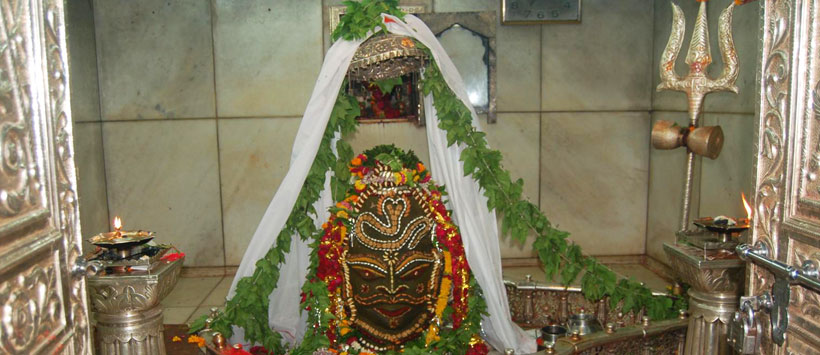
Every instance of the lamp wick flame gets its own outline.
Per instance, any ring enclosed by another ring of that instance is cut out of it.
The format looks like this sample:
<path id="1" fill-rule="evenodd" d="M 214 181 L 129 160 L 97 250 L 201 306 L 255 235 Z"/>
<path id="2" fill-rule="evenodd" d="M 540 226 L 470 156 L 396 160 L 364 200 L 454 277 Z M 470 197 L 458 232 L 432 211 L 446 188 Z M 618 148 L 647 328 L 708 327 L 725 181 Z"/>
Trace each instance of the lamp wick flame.
<path id="1" fill-rule="evenodd" d="M 117 216 L 114 218 L 113 225 L 115 229 L 115 230 L 119 231 L 122 227 L 122 221 L 120 217 L 118 216 Z"/>
<path id="2" fill-rule="evenodd" d="M 746 211 L 748 221 L 749 220 L 751 220 L 752 213 L 752 209 L 747 200 L 744 193 L 742 192 L 741 191 L 742 202 Z"/>

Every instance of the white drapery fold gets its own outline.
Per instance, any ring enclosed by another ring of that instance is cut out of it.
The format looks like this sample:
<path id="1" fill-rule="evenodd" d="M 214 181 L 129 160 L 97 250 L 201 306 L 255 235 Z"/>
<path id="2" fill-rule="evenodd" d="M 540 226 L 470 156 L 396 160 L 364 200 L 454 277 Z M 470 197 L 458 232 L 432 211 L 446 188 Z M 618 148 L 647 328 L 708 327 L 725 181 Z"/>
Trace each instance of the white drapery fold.
<path id="1" fill-rule="evenodd" d="M 536 351 L 535 340 L 512 322 L 509 311 L 508 300 L 502 279 L 498 232 L 495 212 L 488 209 L 479 184 L 472 178 L 463 174 L 463 168 L 459 158 L 463 147 L 447 146 L 446 132 L 439 128 L 432 97 L 428 95 L 425 99 L 425 110 L 427 133 L 433 179 L 445 185 L 449 196 L 449 206 L 460 229 L 468 261 L 486 300 L 489 316 L 485 316 L 482 325 L 489 344 L 497 349 L 513 348 L 518 353 L 532 353 Z M 327 53 L 319 78 L 307 107 L 294 143 L 290 168 L 263 217 L 244 255 L 229 292 L 229 297 L 233 297 L 239 279 L 253 275 L 255 263 L 267 253 L 290 213 L 316 155 L 338 93 L 353 55 L 363 40 L 337 40 Z M 281 267 L 280 279 L 274 292 L 270 295 L 269 322 L 271 328 L 281 333 L 287 342 L 294 344 L 303 338 L 307 317 L 299 312 L 301 286 L 305 279 L 309 262 L 309 250 L 307 244 L 294 234 L 290 251 Z M 463 82 L 454 65 L 434 35 L 422 21 L 413 15 L 405 15 L 405 22 L 391 15 L 381 14 L 389 32 L 415 38 L 429 48 L 447 84 L 471 112 L 473 126 L 480 130 L 478 118 L 469 101 Z M 333 203 L 329 193 L 329 172 L 325 182 L 325 188 L 315 206 L 319 215 L 314 221 L 318 227 L 329 217 L 327 210 Z M 230 340 L 235 343 L 245 343 L 242 328 L 234 327 L 234 335 Z"/>

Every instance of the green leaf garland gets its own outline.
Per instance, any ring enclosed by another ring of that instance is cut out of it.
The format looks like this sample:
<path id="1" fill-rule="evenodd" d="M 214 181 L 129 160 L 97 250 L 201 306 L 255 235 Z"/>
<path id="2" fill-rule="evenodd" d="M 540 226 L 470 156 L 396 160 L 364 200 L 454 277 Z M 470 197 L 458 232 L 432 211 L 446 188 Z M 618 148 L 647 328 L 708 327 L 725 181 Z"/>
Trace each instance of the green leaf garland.
<path id="1" fill-rule="evenodd" d="M 533 246 L 542 263 L 548 280 L 560 275 L 562 285 L 569 285 L 583 272 L 581 279 L 582 294 L 589 300 L 593 301 L 609 296 L 613 307 L 623 299 L 625 311 L 646 309 L 650 318 L 660 320 L 677 316 L 679 309 L 686 308 L 686 300 L 680 297 L 675 300 L 667 296 L 654 296 L 650 290 L 642 284 L 630 279 L 618 281 L 615 273 L 592 257 L 583 255 L 579 246 L 567 241 L 569 233 L 554 228 L 537 206 L 522 198 L 523 179 L 512 181 L 510 173 L 501 166 L 502 157 L 501 153 L 488 147 L 485 133 L 477 131 L 472 125 L 472 117 L 469 110 L 447 85 L 436 63 L 432 60 L 425 69 L 422 88 L 425 95 L 432 94 L 439 121 L 438 127 L 446 131 L 449 145 L 458 144 L 464 146 L 460 158 L 463 163 L 464 174 L 477 180 L 487 198 L 487 207 L 496 210 L 502 217 L 502 233 L 520 242 L 524 242 L 531 231 L 537 236 Z"/>
<path id="2" fill-rule="evenodd" d="M 502 215 L 502 234 L 523 242 L 531 231 L 537 236 L 533 245 L 549 280 L 559 275 L 562 284 L 569 285 L 583 272 L 581 279 L 582 294 L 589 300 L 597 300 L 609 295 L 612 308 L 621 302 L 624 312 L 646 310 L 651 319 L 667 319 L 677 315 L 677 309 L 686 309 L 686 298 L 655 296 L 642 284 L 630 279 L 618 280 L 613 272 L 594 258 L 583 255 L 579 246 L 567 241 L 569 233 L 554 228 L 538 207 L 522 198 L 523 179 L 512 180 L 510 173 L 502 167 L 502 153 L 488 147 L 484 133 L 474 129 L 470 111 L 456 96 L 445 82 L 435 62 L 431 61 L 426 68 L 421 88 L 425 94 L 432 94 L 439 121 L 438 126 L 447 132 L 448 145 L 459 144 L 464 148 L 460 158 L 464 166 L 464 173 L 477 180 L 488 200 L 486 206 Z M 292 354 L 309 354 L 330 344 L 326 334 L 328 320 L 333 316 L 326 309 L 330 302 L 325 284 L 315 278 L 318 263 L 317 246 L 323 232 L 314 226 L 313 216 L 319 216 L 312 206 L 324 186 L 325 171 L 333 171 L 335 176 L 331 185 L 333 200 L 340 201 L 348 191 L 349 173 L 346 166 L 353 156 L 351 146 L 343 140 L 336 141 L 338 157 L 334 156 L 330 148 L 335 131 L 341 132 L 343 137 L 355 131 L 360 110 L 356 99 L 341 90 L 336 102 L 316 157 L 292 211 L 273 248 L 256 263 L 254 274 L 239 281 L 235 295 L 212 323 L 212 328 L 229 338 L 232 334 L 232 324 L 244 328 L 246 340 L 260 344 L 276 353 L 285 353 L 280 334 L 271 330 L 268 325 L 268 298 L 279 280 L 279 269 L 290 246 L 292 234 L 297 234 L 304 240 L 312 239 L 311 262 L 308 273 L 309 280 L 303 285 L 304 307 L 308 309 L 308 329 L 301 344 L 292 350 Z M 347 12 L 332 35 L 334 41 L 340 38 L 351 40 L 364 38 L 374 28 L 387 32 L 379 14 L 387 13 L 403 19 L 404 14 L 398 9 L 398 0 L 344 1 Z M 481 312 L 475 314 L 452 336 L 443 337 L 426 348 L 420 339 L 406 344 L 404 354 L 427 354 L 432 350 L 443 353 L 462 353 L 472 334 L 480 333 Z M 476 281 L 471 278 L 470 308 L 485 310 L 486 305 Z M 191 332 L 201 330 L 206 323 L 204 316 L 192 323 Z M 417 43 L 431 57 L 429 49 Z"/>

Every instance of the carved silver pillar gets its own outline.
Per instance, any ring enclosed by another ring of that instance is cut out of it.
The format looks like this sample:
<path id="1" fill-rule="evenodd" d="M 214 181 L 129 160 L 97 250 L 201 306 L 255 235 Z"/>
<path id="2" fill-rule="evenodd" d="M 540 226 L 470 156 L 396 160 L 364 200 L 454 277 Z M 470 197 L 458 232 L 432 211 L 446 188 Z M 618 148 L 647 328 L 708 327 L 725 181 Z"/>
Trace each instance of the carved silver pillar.
<path id="1" fill-rule="evenodd" d="M 688 292 L 690 296 L 689 305 L 689 321 L 684 354 L 698 355 L 703 354 L 732 354 L 726 341 L 727 327 L 732 315 L 736 311 L 741 290 L 745 265 L 736 255 L 731 253 L 711 251 L 685 245 L 664 243 L 664 249 L 676 274 L 691 287 Z"/>
<path id="2" fill-rule="evenodd" d="M 168 295 L 178 280 L 183 260 L 183 258 L 172 262 L 164 262 L 147 272 L 137 272 L 121 274 L 111 274 L 89 277 L 88 283 L 92 313 L 96 322 L 95 344 L 97 349 L 97 354 L 105 355 L 144 354 L 165 354 L 163 335 L 163 319 L 160 301 Z"/>

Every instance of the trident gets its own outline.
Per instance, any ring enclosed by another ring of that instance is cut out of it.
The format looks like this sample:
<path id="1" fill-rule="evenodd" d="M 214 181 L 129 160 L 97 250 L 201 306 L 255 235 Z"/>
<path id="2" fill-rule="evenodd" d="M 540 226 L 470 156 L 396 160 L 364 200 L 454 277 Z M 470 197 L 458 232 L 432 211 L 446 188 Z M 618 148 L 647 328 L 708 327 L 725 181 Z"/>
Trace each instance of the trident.
<path id="1" fill-rule="evenodd" d="M 652 129 L 652 145 L 658 149 L 671 149 L 686 145 L 688 154 L 686 179 L 682 209 L 680 231 L 685 231 L 688 224 L 696 154 L 714 159 L 719 155 L 723 141 L 723 134 L 720 126 L 708 127 L 698 127 L 705 95 L 717 91 L 728 91 L 737 93 L 738 89 L 735 85 L 739 69 L 731 31 L 734 3 L 730 4 L 721 14 L 719 21 L 719 37 L 720 49 L 725 67 L 719 78 L 714 79 L 707 77 L 706 70 L 712 61 L 706 15 L 706 2 L 702 0 L 685 61 L 689 68 L 689 73 L 683 78 L 677 75 L 674 68 L 676 60 L 681 48 L 685 30 L 685 18 L 680 7 L 672 2 L 673 12 L 672 31 L 660 61 L 660 73 L 661 81 L 656 90 L 674 90 L 686 93 L 688 100 L 689 127 L 678 127 L 674 122 L 658 121 Z"/>

